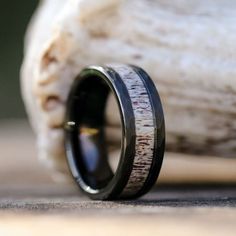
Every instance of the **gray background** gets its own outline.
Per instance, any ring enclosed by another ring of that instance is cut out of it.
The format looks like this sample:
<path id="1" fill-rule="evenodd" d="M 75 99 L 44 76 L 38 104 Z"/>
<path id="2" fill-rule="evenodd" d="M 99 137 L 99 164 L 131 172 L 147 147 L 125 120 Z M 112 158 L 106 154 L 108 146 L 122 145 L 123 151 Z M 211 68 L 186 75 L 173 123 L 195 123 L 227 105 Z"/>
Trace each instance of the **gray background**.
<path id="1" fill-rule="evenodd" d="M 0 119 L 25 118 L 25 113 L 23 105 L 20 94 L 19 81 L 19 72 L 23 54 L 23 39 L 26 28 L 29 20 L 38 2 L 37 0 L 25 0 L 15 1 L 5 0 L 1 0 L 0 3 L 0 71 L 0 115 Z"/>

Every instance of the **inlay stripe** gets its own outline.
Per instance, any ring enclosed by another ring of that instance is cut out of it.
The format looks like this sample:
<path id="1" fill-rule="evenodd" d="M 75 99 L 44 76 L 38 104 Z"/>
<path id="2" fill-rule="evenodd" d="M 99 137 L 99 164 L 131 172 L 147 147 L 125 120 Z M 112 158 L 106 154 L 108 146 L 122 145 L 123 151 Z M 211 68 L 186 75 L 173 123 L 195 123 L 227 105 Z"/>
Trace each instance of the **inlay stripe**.
<path id="1" fill-rule="evenodd" d="M 127 184 L 122 193 L 122 196 L 126 196 L 133 195 L 140 191 L 148 177 L 150 169 L 152 164 L 153 156 L 155 141 L 155 129 L 153 113 L 151 104 L 149 96 L 146 87 L 142 80 L 139 76 L 131 67 L 122 65 L 123 66 L 116 66 L 112 65 L 112 67 L 120 76 L 126 86 L 132 103 L 132 107 L 134 112 L 135 122 L 136 137 L 135 152 L 135 156 L 134 160 L 133 167 L 130 177 Z"/>

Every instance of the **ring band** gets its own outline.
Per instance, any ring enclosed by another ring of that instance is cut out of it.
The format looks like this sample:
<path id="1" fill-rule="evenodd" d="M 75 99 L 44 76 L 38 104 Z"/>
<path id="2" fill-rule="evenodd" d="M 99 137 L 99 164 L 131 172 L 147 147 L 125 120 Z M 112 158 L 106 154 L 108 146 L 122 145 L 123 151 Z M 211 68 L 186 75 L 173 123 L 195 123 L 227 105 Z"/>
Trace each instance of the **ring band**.
<path id="1" fill-rule="evenodd" d="M 65 127 L 66 139 L 66 150 L 68 162 L 72 175 L 79 186 L 90 198 L 100 200 L 127 199 L 137 198 L 147 193 L 154 184 L 159 174 L 162 164 L 165 146 L 165 129 L 164 116 L 161 101 L 155 86 L 149 76 L 140 68 L 134 66 L 122 65 L 110 65 L 102 67 L 98 66 L 86 67 L 75 80 L 68 98 Z M 115 96 L 119 108 L 122 127 L 121 150 L 119 164 L 114 174 L 108 162 L 108 157 L 105 133 L 104 129 L 105 125 L 105 111 L 107 99 L 110 92 Z"/>

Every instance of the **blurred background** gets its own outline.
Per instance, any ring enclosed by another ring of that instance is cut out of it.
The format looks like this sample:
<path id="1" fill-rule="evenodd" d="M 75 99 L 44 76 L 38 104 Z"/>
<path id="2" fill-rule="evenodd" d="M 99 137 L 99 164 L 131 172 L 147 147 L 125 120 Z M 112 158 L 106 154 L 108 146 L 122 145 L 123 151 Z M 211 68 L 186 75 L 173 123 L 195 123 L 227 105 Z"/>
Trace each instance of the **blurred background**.
<path id="1" fill-rule="evenodd" d="M 38 0 L 29 0 L 15 1 L 1 0 L 0 5 L 0 78 L 1 83 L 0 90 L 0 171 L 0 197 L 8 197 L 14 195 L 21 194 L 25 195 L 40 194 L 51 192 L 52 194 L 54 183 L 49 192 L 47 187 L 52 181 L 48 172 L 43 166 L 39 164 L 37 159 L 34 135 L 29 125 L 21 96 L 20 87 L 20 81 L 19 74 L 23 56 L 23 49 L 24 35 L 30 19 L 38 3 Z M 43 186 L 41 190 L 40 186 L 36 188 L 32 187 L 38 185 L 39 183 Z"/>
<path id="2" fill-rule="evenodd" d="M 30 18 L 38 2 L 37 0 L 29 0 L 15 1 L 1 0 L 0 7 L 0 27 L 1 31 L 0 36 L 0 79 L 1 83 L 0 90 L 0 119 L 17 119 L 26 117 L 23 105 L 20 94 L 19 83 L 19 72 L 22 60 L 23 54 L 23 42 L 24 34 Z"/>

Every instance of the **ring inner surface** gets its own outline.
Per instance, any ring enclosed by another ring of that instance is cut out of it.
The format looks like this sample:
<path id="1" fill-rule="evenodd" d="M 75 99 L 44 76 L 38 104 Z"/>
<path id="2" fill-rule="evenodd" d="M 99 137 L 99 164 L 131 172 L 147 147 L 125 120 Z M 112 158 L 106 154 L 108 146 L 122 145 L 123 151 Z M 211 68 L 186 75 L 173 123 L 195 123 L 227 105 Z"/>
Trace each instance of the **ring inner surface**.
<path id="1" fill-rule="evenodd" d="M 105 109 L 110 89 L 106 82 L 102 79 L 95 76 L 87 78 L 80 82 L 74 96 L 73 107 L 74 114 L 77 134 L 74 141 L 78 144 L 76 149 L 75 162 L 83 180 L 87 185 L 94 189 L 103 189 L 110 181 L 114 175 L 108 160 L 108 154 L 105 130 Z"/>

